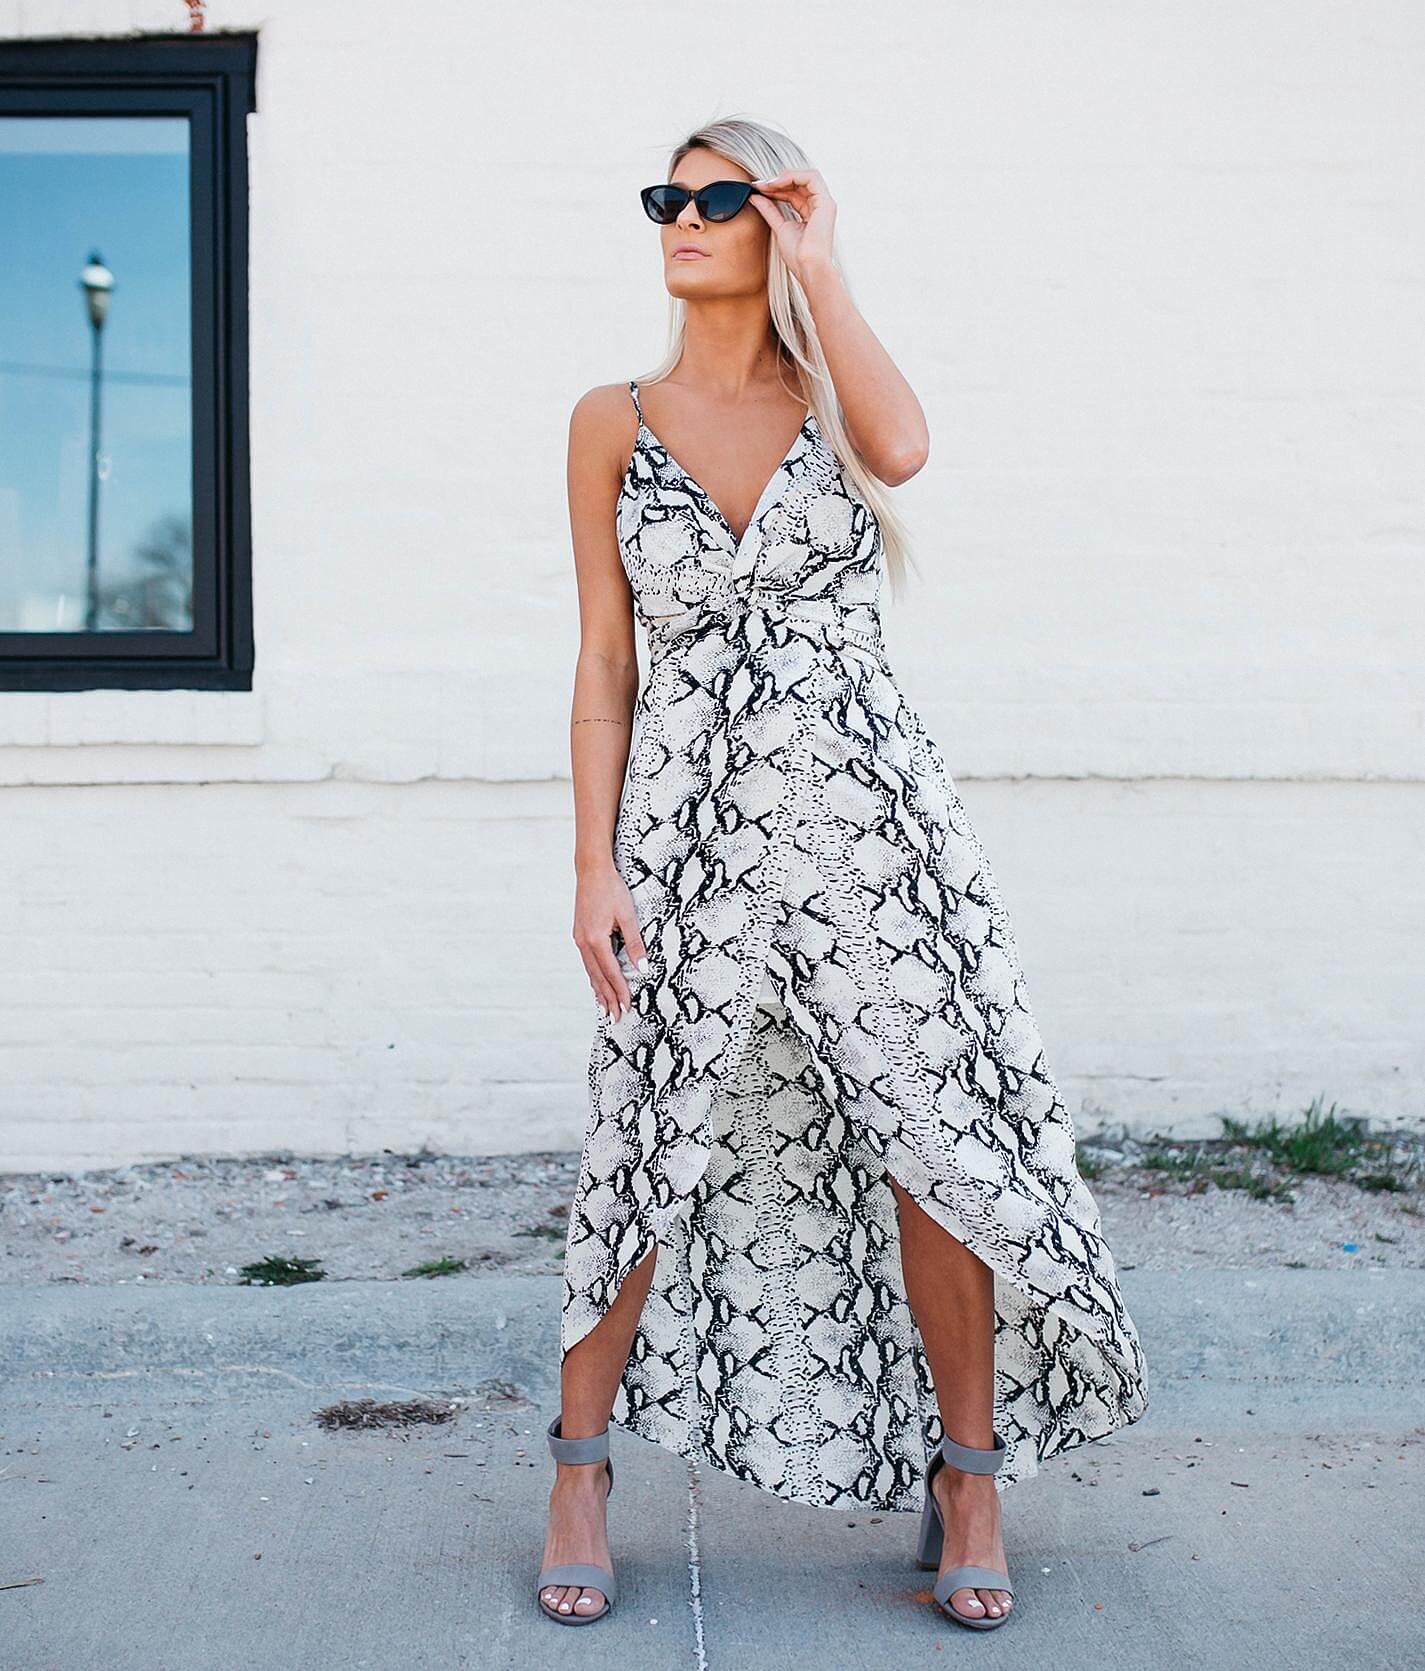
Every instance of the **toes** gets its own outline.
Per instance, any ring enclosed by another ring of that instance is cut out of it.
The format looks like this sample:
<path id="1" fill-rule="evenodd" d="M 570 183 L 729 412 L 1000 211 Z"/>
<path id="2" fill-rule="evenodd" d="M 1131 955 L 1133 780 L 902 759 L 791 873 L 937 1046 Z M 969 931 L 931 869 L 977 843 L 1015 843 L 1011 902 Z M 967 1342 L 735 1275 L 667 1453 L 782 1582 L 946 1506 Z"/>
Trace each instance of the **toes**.
<path id="1" fill-rule="evenodd" d="M 951 1607 L 965 1616 L 977 1618 L 983 1616 L 985 1609 L 978 1593 L 971 1589 L 960 1589 L 953 1592 L 950 1601 Z"/>
<path id="2" fill-rule="evenodd" d="M 1002 1607 L 999 1600 L 1000 1592 L 989 1590 L 981 1590 L 976 1592 L 989 1617 L 998 1617 L 1002 1612 Z"/>
<path id="3" fill-rule="evenodd" d="M 577 1614 L 581 1616 L 599 1613 L 605 1604 L 606 1599 L 603 1593 L 596 1589 L 573 1586 L 551 1586 L 540 1592 L 540 1602 L 548 1611 L 562 1615 Z"/>

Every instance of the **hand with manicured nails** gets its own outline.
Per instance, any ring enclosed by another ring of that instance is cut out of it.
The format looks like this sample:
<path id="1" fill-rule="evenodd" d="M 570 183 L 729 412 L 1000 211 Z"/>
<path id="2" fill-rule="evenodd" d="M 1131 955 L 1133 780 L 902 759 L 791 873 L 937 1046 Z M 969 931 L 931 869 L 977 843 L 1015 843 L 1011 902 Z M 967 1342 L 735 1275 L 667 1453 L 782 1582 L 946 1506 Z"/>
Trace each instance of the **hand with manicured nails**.
<path id="1" fill-rule="evenodd" d="M 577 882 L 573 934 L 601 1011 L 611 1020 L 621 1020 L 631 1003 L 631 995 L 613 946 L 613 935 L 617 931 L 632 963 L 640 973 L 646 973 L 649 967 L 631 893 L 611 859 L 607 867 L 591 874 L 580 874 Z"/>
<path id="2" fill-rule="evenodd" d="M 821 172 L 814 170 L 788 172 L 752 182 L 756 188 L 749 201 L 769 224 L 784 261 L 800 282 L 813 263 L 831 263 L 836 206 Z M 768 199 L 775 199 L 787 203 L 800 219 L 790 219 L 777 210 Z"/>

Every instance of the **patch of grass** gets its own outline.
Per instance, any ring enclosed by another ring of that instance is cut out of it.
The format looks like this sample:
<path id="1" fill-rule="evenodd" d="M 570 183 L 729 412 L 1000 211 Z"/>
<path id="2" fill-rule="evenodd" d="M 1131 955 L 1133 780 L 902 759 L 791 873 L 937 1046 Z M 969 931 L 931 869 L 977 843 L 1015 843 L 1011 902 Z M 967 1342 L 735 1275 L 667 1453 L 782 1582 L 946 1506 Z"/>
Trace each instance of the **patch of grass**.
<path id="1" fill-rule="evenodd" d="M 470 1266 L 468 1260 L 443 1256 L 439 1258 L 422 1262 L 402 1273 L 403 1277 L 410 1278 L 422 1277 L 430 1278 L 454 1274 L 464 1271 Z"/>
<path id="2" fill-rule="evenodd" d="M 1258 1199 L 1294 1200 L 1291 1191 L 1272 1169 L 1250 1164 L 1250 1156 L 1238 1157 L 1230 1148 L 1216 1142 L 1206 1141 L 1192 1144 L 1178 1144 L 1151 1151 L 1143 1157 L 1142 1165 L 1145 1170 L 1162 1174 L 1186 1184 L 1190 1193 L 1198 1193 L 1210 1187 L 1226 1190 L 1240 1190 Z"/>
<path id="3" fill-rule="evenodd" d="M 1373 1192 L 1409 1190 L 1419 1171 L 1419 1159 L 1404 1159 L 1390 1139 L 1371 1135 L 1363 1121 L 1339 1115 L 1336 1102 L 1324 1109 L 1320 1095 L 1305 1110 L 1301 1122 L 1286 1126 L 1273 1117 L 1250 1125 L 1222 1116 L 1225 1137 L 1230 1142 L 1260 1151 L 1276 1165 L 1295 1174 L 1336 1177 Z"/>
<path id="4" fill-rule="evenodd" d="M 1206 1182 L 1212 1161 L 1212 1146 L 1206 1143 L 1164 1142 L 1163 1146 L 1149 1150 L 1141 1159 L 1140 1165 L 1145 1170 L 1188 1181 Z"/>
<path id="5" fill-rule="evenodd" d="M 1245 1166 L 1231 1167 L 1209 1167 L 1203 1174 L 1207 1181 L 1224 1190 L 1239 1189 L 1258 1199 L 1274 1199 L 1290 1202 L 1294 1201 L 1294 1195 L 1285 1182 Z"/>
<path id="6" fill-rule="evenodd" d="M 293 1257 L 270 1257 L 240 1267 L 242 1285 L 289 1285 L 324 1280 L 326 1273 L 319 1260 Z"/>
<path id="7" fill-rule="evenodd" d="M 1340 1118 L 1335 1102 L 1323 1110 L 1320 1096 L 1312 1101 L 1300 1122 L 1286 1126 L 1273 1117 L 1250 1125 L 1223 1115 L 1224 1135 L 1232 1142 L 1263 1151 L 1273 1162 L 1297 1173 L 1343 1177 L 1359 1164 L 1370 1140 L 1359 1121 Z"/>
<path id="8" fill-rule="evenodd" d="M 546 1208 L 543 1222 L 515 1231 L 516 1236 L 546 1239 L 557 1242 L 562 1242 L 567 1238 L 570 1207 L 566 1204 L 557 1203 Z"/>
<path id="9" fill-rule="evenodd" d="M 1361 1173 L 1353 1178 L 1358 1187 L 1371 1192 L 1403 1192 L 1408 1189 L 1409 1185 L 1402 1168 L 1392 1170 Z"/>
<path id="10" fill-rule="evenodd" d="M 314 1412 L 318 1425 L 328 1430 L 351 1429 L 385 1429 L 450 1423 L 455 1417 L 456 1405 L 449 1403 L 441 1404 L 421 1399 L 381 1403 L 367 1399 L 340 1402 Z"/>
<path id="11" fill-rule="evenodd" d="M 1082 1143 L 1076 1143 L 1076 1166 L 1080 1176 L 1088 1181 L 1103 1176 L 1104 1166 L 1091 1149 L 1087 1149 Z"/>
<path id="12" fill-rule="evenodd" d="M 1160 1139 L 1140 1158 L 1141 1169 L 1183 1182 L 1191 1191 L 1209 1187 L 1239 1189 L 1259 1199 L 1295 1200 L 1287 1180 L 1309 1176 L 1334 1177 L 1371 1192 L 1406 1192 L 1418 1182 L 1420 1162 L 1419 1150 L 1400 1146 L 1390 1138 L 1372 1136 L 1363 1121 L 1342 1115 L 1334 1101 L 1327 1108 L 1319 1096 L 1311 1103 L 1298 1123 L 1285 1123 L 1274 1117 L 1249 1122 L 1221 1113 L 1222 1137 L 1191 1142 Z"/>
<path id="13" fill-rule="evenodd" d="M 1174 1149 L 1154 1150 L 1145 1155 L 1142 1162 L 1144 1169 L 1163 1172 L 1180 1177 L 1191 1177 L 1199 1171 L 1203 1162 L 1202 1157 L 1196 1149 L 1188 1150 Z"/>

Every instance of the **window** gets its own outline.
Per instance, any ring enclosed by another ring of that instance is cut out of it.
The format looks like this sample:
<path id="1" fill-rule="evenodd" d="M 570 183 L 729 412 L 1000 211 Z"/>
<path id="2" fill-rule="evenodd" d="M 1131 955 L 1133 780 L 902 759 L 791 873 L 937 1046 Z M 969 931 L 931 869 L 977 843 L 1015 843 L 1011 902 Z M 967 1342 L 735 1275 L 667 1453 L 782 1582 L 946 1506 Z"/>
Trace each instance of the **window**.
<path id="1" fill-rule="evenodd" d="M 67 690 L 110 688 L 250 689 L 253 664 L 247 406 L 247 113 L 255 107 L 255 37 L 0 43 L 0 689 Z"/>

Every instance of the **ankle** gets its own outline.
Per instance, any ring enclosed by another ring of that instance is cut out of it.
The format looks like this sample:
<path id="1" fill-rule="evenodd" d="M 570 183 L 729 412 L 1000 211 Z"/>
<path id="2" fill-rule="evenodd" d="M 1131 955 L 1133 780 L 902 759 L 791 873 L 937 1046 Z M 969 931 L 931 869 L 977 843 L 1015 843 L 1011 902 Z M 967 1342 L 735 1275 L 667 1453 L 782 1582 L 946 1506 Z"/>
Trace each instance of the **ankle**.
<path id="1" fill-rule="evenodd" d="M 586 1497 L 601 1501 L 607 1496 L 609 1481 L 607 1466 L 602 1462 L 594 1464 L 557 1463 L 552 1492 L 562 1497 Z"/>
<path id="2" fill-rule="evenodd" d="M 994 1476 L 990 1474 L 979 1474 L 962 1470 L 946 1462 L 937 1469 L 933 1484 L 936 1494 L 946 1498 L 962 1500 L 988 1501 L 997 1498 Z"/>

